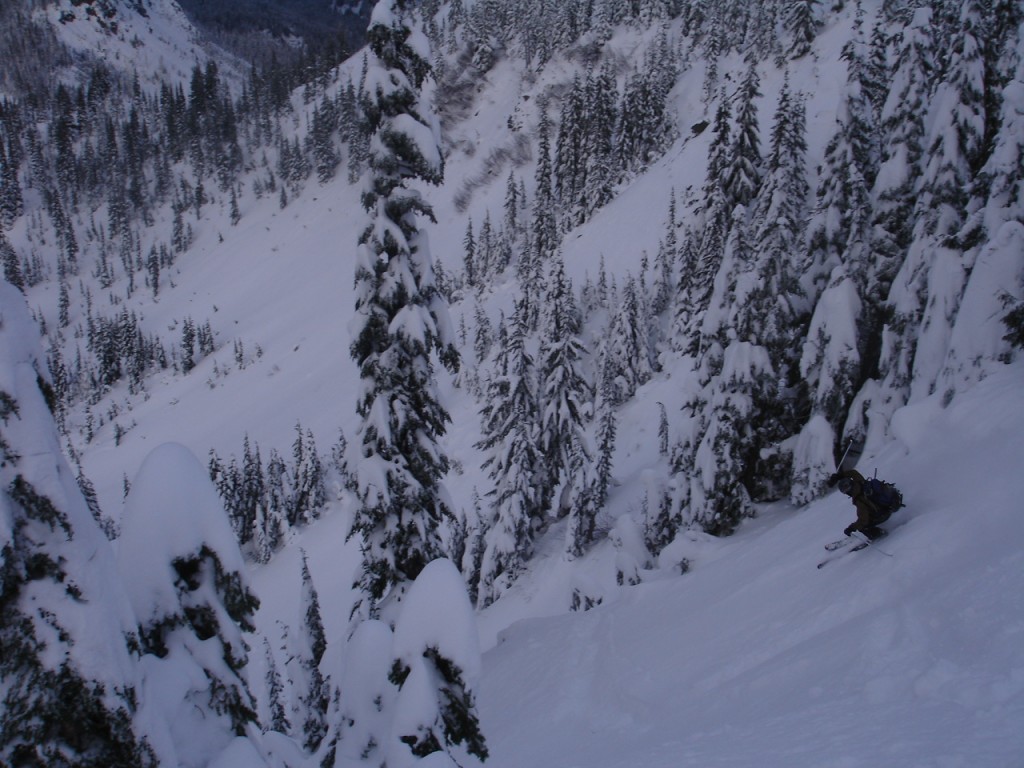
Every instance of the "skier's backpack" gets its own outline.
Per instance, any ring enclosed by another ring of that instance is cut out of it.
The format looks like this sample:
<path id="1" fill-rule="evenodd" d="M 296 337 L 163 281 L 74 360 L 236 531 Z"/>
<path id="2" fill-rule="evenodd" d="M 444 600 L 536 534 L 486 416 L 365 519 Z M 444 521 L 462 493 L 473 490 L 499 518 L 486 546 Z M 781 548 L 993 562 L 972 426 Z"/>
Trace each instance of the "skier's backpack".
<path id="1" fill-rule="evenodd" d="M 904 505 L 901 492 L 891 483 L 874 478 L 869 478 L 865 480 L 862 493 L 864 497 L 872 502 L 879 512 L 878 518 L 872 522 L 876 523 L 883 522 Z"/>

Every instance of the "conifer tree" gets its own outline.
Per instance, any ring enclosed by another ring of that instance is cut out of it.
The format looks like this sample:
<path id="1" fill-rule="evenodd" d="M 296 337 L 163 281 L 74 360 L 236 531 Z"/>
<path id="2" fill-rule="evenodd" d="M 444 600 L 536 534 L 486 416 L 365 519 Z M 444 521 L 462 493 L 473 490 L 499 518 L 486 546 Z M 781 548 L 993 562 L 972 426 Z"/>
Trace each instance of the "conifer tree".
<path id="1" fill-rule="evenodd" d="M 4 523 L 0 532 L 0 708 L 4 713 L 0 736 L 0 763 L 11 766 L 103 765 L 120 768 L 157 766 L 157 760 L 131 727 L 138 699 L 133 676 L 138 659 L 128 647 L 138 642 L 130 607 L 117 576 L 114 555 L 75 482 L 75 476 L 62 455 L 58 435 L 41 386 L 46 381 L 37 372 L 43 356 L 37 346 L 38 333 L 23 298 L 14 287 L 0 281 L 0 303 L 4 308 L 4 320 L 0 328 L 0 502 Z"/>
<path id="2" fill-rule="evenodd" d="M 425 565 L 443 553 L 438 527 L 450 514 L 440 482 L 449 464 L 437 443 L 449 418 L 439 401 L 430 354 L 436 350 L 444 364 L 454 370 L 458 364 L 445 303 L 436 286 L 428 244 L 418 228 L 417 215 L 432 218 L 431 208 L 409 184 L 414 179 L 436 184 L 442 180 L 443 164 L 433 129 L 434 121 L 422 92 L 430 72 L 430 55 L 402 0 L 384 0 L 375 7 L 368 35 L 376 87 L 364 106 L 371 134 L 370 179 L 362 200 L 371 220 L 361 236 L 356 280 L 358 330 L 351 351 L 364 381 L 357 408 L 360 418 L 361 455 L 356 481 L 360 505 L 353 528 L 363 539 L 364 559 L 359 585 L 369 602 L 370 616 L 387 593 L 414 578 Z"/>
<path id="3" fill-rule="evenodd" d="M 910 23 L 903 30 L 888 95 L 881 109 L 883 139 L 880 169 L 874 189 L 873 248 L 884 260 L 884 265 L 879 271 L 882 283 L 879 287 L 881 293 L 886 294 L 911 242 L 914 223 L 914 210 L 923 168 L 925 129 L 924 122 L 929 100 L 929 89 L 934 67 L 931 15 L 929 7 L 916 10 Z"/>
<path id="4" fill-rule="evenodd" d="M 281 733 L 289 733 L 291 729 L 291 724 L 288 719 L 283 700 L 285 692 L 284 687 L 277 664 L 268 638 L 265 635 L 263 639 L 266 664 L 266 685 L 269 709 L 269 719 L 267 723 L 269 730 Z"/>
<path id="5" fill-rule="evenodd" d="M 504 235 L 509 241 L 513 241 L 519 234 L 521 227 L 520 219 L 521 209 L 524 203 L 520 197 L 514 171 L 510 171 L 506 184 L 506 191 L 504 203 Z"/>
<path id="6" fill-rule="evenodd" d="M 765 438 L 756 431 L 766 427 L 766 405 L 774 396 L 775 379 L 766 349 L 759 343 L 766 307 L 755 298 L 762 285 L 749 238 L 746 211 L 742 206 L 736 206 L 734 220 L 708 309 L 702 323 L 701 355 L 698 359 L 698 376 L 703 390 L 688 406 L 695 423 L 691 458 L 692 476 L 679 479 L 691 485 L 688 507 L 684 512 L 685 521 L 716 535 L 730 533 L 743 518 L 752 514 L 751 495 L 757 460 Z M 654 526 L 650 534 L 654 541 L 664 543 L 664 535 L 672 532 L 671 513 L 666 509 L 667 518 Z"/>
<path id="7" fill-rule="evenodd" d="M 24 213 L 24 201 L 20 183 L 18 177 L 17 158 L 9 137 L 5 148 L 4 142 L 0 139 L 0 232 L 8 229 L 13 225 L 14 221 Z"/>
<path id="8" fill-rule="evenodd" d="M 464 272 L 464 278 L 466 286 L 470 288 L 475 288 L 479 282 L 477 271 L 476 245 L 473 235 L 472 220 L 467 221 L 467 229 L 463 241 L 464 254 L 463 258 Z"/>
<path id="9" fill-rule="evenodd" d="M 950 41 L 948 65 L 932 101 L 943 106 L 925 138 L 926 156 L 922 159 L 923 171 L 914 214 L 914 229 L 904 262 L 892 285 L 891 298 L 894 311 L 880 365 L 885 395 L 896 405 L 930 394 L 937 380 L 970 269 L 972 254 L 958 236 L 967 220 L 968 197 L 978 173 L 987 158 L 985 92 L 987 79 L 979 34 L 983 34 L 984 24 L 980 5 L 973 0 L 965 0 L 960 6 L 959 25 Z M 933 282 L 932 274 L 943 274 L 943 281 Z"/>
<path id="10" fill-rule="evenodd" d="M 737 308 L 736 324 L 738 336 L 764 347 L 777 380 L 770 402 L 763 403 L 765 410 L 755 428 L 763 447 L 778 443 L 798 430 L 797 416 L 804 408 L 799 367 L 799 340 L 811 309 L 800 283 L 794 254 L 799 252 L 803 244 L 808 192 L 805 169 L 806 145 L 806 123 L 802 98 L 791 94 L 787 77 L 780 95 L 774 119 L 765 179 L 756 201 L 751 223 L 754 286 L 748 300 Z M 785 487 L 790 472 L 783 466 L 774 465 L 757 472 L 758 477 L 772 477 L 777 487 Z"/>
<path id="11" fill-rule="evenodd" d="M 390 745 L 389 765 L 407 765 L 410 757 L 424 758 L 439 752 L 451 754 L 456 746 L 483 762 L 489 754 L 476 709 L 475 690 L 478 684 L 481 665 L 475 618 L 467 596 L 462 576 L 450 560 L 438 559 L 425 567 L 409 591 L 409 596 L 395 626 L 393 654 L 395 659 L 388 678 L 399 689 L 395 697 L 393 731 L 396 743 Z"/>
<path id="12" fill-rule="evenodd" d="M 664 239 L 660 241 L 655 261 L 655 280 L 651 305 L 652 314 L 659 315 L 666 311 L 671 303 L 675 282 L 675 269 L 678 249 L 677 226 L 677 209 L 675 188 L 670 193 L 668 217 L 666 224 L 666 231 Z"/>
<path id="13" fill-rule="evenodd" d="M 539 385 L 541 412 L 540 448 L 544 456 L 542 482 L 542 506 L 548 509 L 554 501 L 559 515 L 568 509 L 572 515 L 569 550 L 579 556 L 592 537 L 594 511 L 586 495 L 590 489 L 586 478 L 591 460 L 585 428 L 590 415 L 590 388 L 582 371 L 582 361 L 586 351 L 580 339 L 580 320 L 573 296 L 572 287 L 565 275 L 561 256 L 556 256 L 551 268 L 545 299 L 547 311 L 540 344 Z M 560 486 L 562 495 L 556 501 L 552 496 Z"/>
<path id="14" fill-rule="evenodd" d="M 587 204 L 582 194 L 587 185 L 586 177 L 587 141 L 589 130 L 584 84 L 577 75 L 568 94 L 562 104 L 557 136 L 553 172 L 553 181 L 556 195 L 561 207 L 566 213 L 563 229 L 568 230 L 582 222 L 586 216 Z"/>
<path id="15" fill-rule="evenodd" d="M 588 216 L 611 200 L 613 195 L 612 187 L 615 181 L 615 135 L 618 118 L 618 93 L 615 74 L 611 64 L 607 61 L 594 76 L 587 76 L 584 102 L 587 106 L 588 114 L 587 148 L 585 162 L 585 187 L 583 194 Z"/>
<path id="16" fill-rule="evenodd" d="M 118 556 L 120 570 L 139 623 L 143 663 L 142 721 L 146 723 L 162 764 L 199 762 L 203 750 L 224 749 L 235 737 L 245 736 L 257 717 L 245 676 L 248 648 L 241 633 L 254 631 L 252 616 L 260 604 L 246 584 L 244 563 L 216 491 L 198 460 L 183 445 L 165 444 L 153 450 L 144 461 L 127 496 Z M 167 690 L 169 675 L 187 682 Z M 173 739 L 175 733 L 189 733 L 189 740 Z M 175 706 L 164 699 L 169 696 L 181 697 Z"/>
<path id="17" fill-rule="evenodd" d="M 320 670 L 320 664 L 327 646 L 320 609 L 318 594 L 311 577 L 305 552 L 302 551 L 300 618 L 301 633 L 298 641 L 301 645 L 298 660 L 303 678 L 304 688 L 299 697 L 302 707 L 302 733 L 303 743 L 307 751 L 315 752 L 327 732 L 326 718 L 329 699 L 328 686 Z"/>
<path id="18" fill-rule="evenodd" d="M 17 252 L 7 239 L 2 227 L 0 227 L 0 265 L 3 271 L 3 279 L 23 292 L 25 288 L 25 282 Z M 65 287 L 65 281 L 61 281 L 61 287 Z M 61 327 L 66 327 L 67 323 L 63 323 Z"/>
<path id="19" fill-rule="evenodd" d="M 286 518 L 291 527 L 311 522 L 319 517 L 326 502 L 326 494 L 323 465 L 311 430 L 307 429 L 304 435 L 300 422 L 295 427 L 296 436 L 293 442 L 293 463 L 289 479 L 289 492 L 286 508 Z"/>
<path id="20" fill-rule="evenodd" d="M 493 343 L 493 334 L 490 320 L 481 302 L 477 300 L 474 307 L 475 330 L 474 339 L 474 351 L 476 360 L 478 364 L 484 362 L 489 354 Z"/>
<path id="21" fill-rule="evenodd" d="M 792 496 L 797 503 L 805 503 L 821 494 L 826 477 L 835 470 L 835 450 L 842 437 L 851 405 L 864 376 L 863 360 L 873 333 L 866 323 L 869 272 L 869 180 L 876 174 L 878 161 L 870 126 L 870 108 L 861 86 L 863 43 L 857 35 L 843 50 L 848 63 L 847 83 L 841 102 L 837 130 L 825 149 L 825 162 L 818 188 L 815 216 L 810 223 L 809 252 L 805 262 L 802 287 L 815 304 L 800 363 L 801 377 L 807 384 L 812 417 L 804 426 L 795 451 Z"/>
<path id="22" fill-rule="evenodd" d="M 647 382 L 653 374 L 652 359 L 649 334 L 649 322 L 636 280 L 633 276 L 629 276 L 623 289 L 622 296 L 611 322 L 602 353 L 602 366 L 603 375 L 610 377 L 610 393 L 615 404 L 621 404 L 633 396 L 638 386 Z"/>
<path id="23" fill-rule="evenodd" d="M 598 457 L 595 469 L 596 485 L 594 491 L 594 503 L 597 509 L 603 508 L 607 501 L 612 478 L 613 459 L 617 429 L 617 418 L 613 402 L 614 395 L 610 388 L 609 377 L 601 375 L 601 387 L 596 406 Z"/>
<path id="24" fill-rule="evenodd" d="M 541 297 L 548 261 L 558 248 L 559 237 L 556 215 L 556 203 L 550 143 L 550 124 L 546 103 L 541 108 L 538 129 L 538 160 L 535 175 L 535 189 L 530 230 L 529 250 L 520 257 L 517 273 L 523 293 L 531 330 L 536 328 L 539 316 Z"/>
<path id="25" fill-rule="evenodd" d="M 809 53 L 817 32 L 817 22 L 815 16 L 815 6 L 819 5 L 818 0 L 787 0 L 786 27 L 791 36 L 789 51 L 790 58 L 797 59 Z"/>
<path id="26" fill-rule="evenodd" d="M 484 465 L 495 486 L 488 494 L 491 500 L 491 512 L 485 535 L 485 548 L 481 563 L 478 606 L 485 607 L 496 599 L 519 574 L 531 553 L 535 531 L 542 525 L 544 511 L 539 492 L 542 456 L 540 449 L 535 365 L 526 348 L 528 325 L 525 306 L 520 302 L 513 317 L 511 333 L 507 332 L 503 324 L 499 327 L 494 368 L 487 385 L 484 409 L 482 413 L 484 439 L 476 446 L 488 453 Z"/>
<path id="27" fill-rule="evenodd" d="M 811 416 L 797 441 L 791 496 L 800 504 L 822 493 L 825 480 L 834 471 L 837 449 L 847 429 L 847 419 L 856 394 L 877 356 L 880 312 L 876 308 L 882 299 L 876 295 L 871 271 L 870 236 L 870 187 L 878 171 L 877 136 L 863 82 L 865 69 L 863 37 L 859 22 L 853 38 L 844 46 L 843 57 L 847 62 L 847 79 L 839 109 L 836 132 L 826 148 L 825 164 L 818 190 L 815 215 L 809 226 L 809 250 L 804 269 L 803 287 L 815 305 L 799 366 L 811 400 Z"/>
<path id="28" fill-rule="evenodd" d="M 724 88 L 720 95 L 713 125 L 713 133 L 703 193 L 704 197 L 703 226 L 690 268 L 685 276 L 681 276 L 687 283 L 685 297 L 681 297 L 688 323 L 682 329 L 686 353 L 697 355 L 700 341 L 699 323 L 710 302 L 714 279 L 719 270 L 733 211 L 725 192 L 723 180 L 728 164 L 728 151 L 731 146 L 731 105 Z"/>
<path id="29" fill-rule="evenodd" d="M 728 165 L 723 170 L 723 181 L 729 205 L 748 205 L 756 193 L 760 183 L 761 154 L 756 99 L 761 96 L 759 88 L 759 79 L 755 65 L 750 63 L 738 95 L 740 103 L 735 134 L 729 152 Z"/>

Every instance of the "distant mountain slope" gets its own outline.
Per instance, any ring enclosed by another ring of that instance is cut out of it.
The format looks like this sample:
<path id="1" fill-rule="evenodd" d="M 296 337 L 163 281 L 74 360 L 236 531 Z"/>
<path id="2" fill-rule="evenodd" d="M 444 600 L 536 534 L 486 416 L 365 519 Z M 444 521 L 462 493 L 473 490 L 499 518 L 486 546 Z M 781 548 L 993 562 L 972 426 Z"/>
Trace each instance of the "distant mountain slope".
<path id="1" fill-rule="evenodd" d="M 364 2 L 348 2 L 336 3 L 331 0 L 250 0 L 244 4 L 227 0 L 178 0 L 180 4 L 193 22 L 217 39 L 229 41 L 229 47 L 238 48 L 245 38 L 263 34 L 284 40 L 290 39 L 303 41 L 312 48 L 317 48 L 340 37 L 349 53 L 364 45 L 366 28 L 372 3 Z"/>

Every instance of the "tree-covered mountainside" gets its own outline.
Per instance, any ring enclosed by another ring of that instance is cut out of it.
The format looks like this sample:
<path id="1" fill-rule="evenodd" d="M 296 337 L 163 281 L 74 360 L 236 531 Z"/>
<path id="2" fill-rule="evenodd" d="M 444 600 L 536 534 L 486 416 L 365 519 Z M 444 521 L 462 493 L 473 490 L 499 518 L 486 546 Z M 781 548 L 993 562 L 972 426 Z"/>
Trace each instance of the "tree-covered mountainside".
<path id="1" fill-rule="evenodd" d="M 274 52 L 283 57 L 287 55 L 288 39 L 295 40 L 315 51 L 327 46 L 341 47 L 348 55 L 364 44 L 369 12 L 373 4 L 368 2 L 334 2 L 330 0 L 252 0 L 242 3 L 225 0 L 180 0 L 180 4 L 191 20 L 213 39 L 244 57 L 258 55 L 262 58 L 266 53 L 258 54 L 261 39 L 264 46 L 270 47 L 268 36 L 285 42 L 284 46 L 273 46 Z"/>

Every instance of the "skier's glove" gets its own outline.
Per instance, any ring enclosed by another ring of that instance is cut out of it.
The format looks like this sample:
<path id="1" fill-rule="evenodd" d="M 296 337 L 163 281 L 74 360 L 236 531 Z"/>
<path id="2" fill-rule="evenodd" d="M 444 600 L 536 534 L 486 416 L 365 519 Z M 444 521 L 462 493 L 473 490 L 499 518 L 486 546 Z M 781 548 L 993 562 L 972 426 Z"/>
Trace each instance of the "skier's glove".
<path id="1" fill-rule="evenodd" d="M 832 473 L 826 482 L 829 487 L 834 487 L 837 483 L 841 476 L 837 473 Z"/>
<path id="2" fill-rule="evenodd" d="M 844 531 L 844 535 L 848 536 L 852 535 L 853 532 L 857 530 L 856 524 L 850 524 Z"/>

